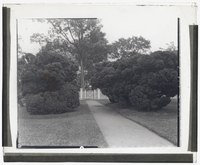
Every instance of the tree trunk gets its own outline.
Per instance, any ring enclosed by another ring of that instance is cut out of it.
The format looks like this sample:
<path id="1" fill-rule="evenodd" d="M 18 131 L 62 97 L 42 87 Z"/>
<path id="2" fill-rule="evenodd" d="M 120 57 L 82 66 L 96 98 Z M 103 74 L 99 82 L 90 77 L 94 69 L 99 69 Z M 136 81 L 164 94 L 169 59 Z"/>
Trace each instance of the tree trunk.
<path id="1" fill-rule="evenodd" d="M 84 77 L 84 69 L 83 60 L 81 60 L 81 87 L 84 91 L 85 90 L 85 86 Z"/>

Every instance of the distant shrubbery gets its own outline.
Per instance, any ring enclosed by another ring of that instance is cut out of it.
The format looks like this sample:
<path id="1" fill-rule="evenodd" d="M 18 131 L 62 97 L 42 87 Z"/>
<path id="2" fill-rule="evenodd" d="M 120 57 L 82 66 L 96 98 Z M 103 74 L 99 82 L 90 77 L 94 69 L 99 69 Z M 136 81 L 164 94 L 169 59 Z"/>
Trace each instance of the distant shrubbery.
<path id="1" fill-rule="evenodd" d="M 125 103 L 131 105 L 139 110 L 152 110 L 159 109 L 166 105 L 170 103 L 170 97 L 174 97 L 178 91 L 178 71 L 177 56 L 174 52 L 168 51 L 159 51 L 146 55 L 136 54 L 131 57 L 120 59 L 114 62 L 106 62 L 96 65 L 94 73 L 91 81 L 93 88 L 100 88 L 103 94 L 109 97 L 109 100 L 114 103 L 120 102 Z"/>
<path id="2" fill-rule="evenodd" d="M 25 103 L 28 111 L 32 114 L 40 114 L 61 113 L 66 112 L 71 110 L 79 105 L 79 97 L 78 93 L 79 89 L 77 85 L 76 79 L 78 68 L 76 64 L 71 60 L 66 57 L 57 54 L 41 52 L 35 56 L 31 54 L 27 54 L 21 58 L 19 63 L 23 66 L 20 71 L 20 86 L 22 96 L 25 98 Z"/>

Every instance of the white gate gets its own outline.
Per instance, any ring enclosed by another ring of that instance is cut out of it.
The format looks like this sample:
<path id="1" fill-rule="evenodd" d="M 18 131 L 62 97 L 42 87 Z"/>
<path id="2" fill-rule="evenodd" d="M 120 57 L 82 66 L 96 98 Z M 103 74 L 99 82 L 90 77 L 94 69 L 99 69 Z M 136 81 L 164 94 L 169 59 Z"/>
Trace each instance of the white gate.
<path id="1" fill-rule="evenodd" d="M 108 97 L 102 94 L 103 93 L 99 90 L 101 89 L 91 90 L 83 90 L 81 87 L 79 94 L 79 96 L 80 100 L 87 99 L 108 99 Z"/>

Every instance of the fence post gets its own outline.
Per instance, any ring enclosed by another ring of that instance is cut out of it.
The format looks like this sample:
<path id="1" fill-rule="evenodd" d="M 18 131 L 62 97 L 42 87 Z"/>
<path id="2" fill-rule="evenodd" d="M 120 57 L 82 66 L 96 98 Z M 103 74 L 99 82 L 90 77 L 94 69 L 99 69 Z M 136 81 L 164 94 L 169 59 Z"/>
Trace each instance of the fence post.
<path id="1" fill-rule="evenodd" d="M 94 99 L 98 98 L 96 96 L 96 89 L 92 91 L 94 91 Z"/>
<path id="2" fill-rule="evenodd" d="M 80 101 L 81 100 L 83 99 L 83 90 L 84 89 L 80 88 L 79 97 Z"/>
<path id="3" fill-rule="evenodd" d="M 97 89 L 97 99 L 100 99 L 100 89 Z"/>
<path id="4" fill-rule="evenodd" d="M 87 97 L 87 94 L 85 89 L 84 91 L 84 99 L 88 98 Z"/>

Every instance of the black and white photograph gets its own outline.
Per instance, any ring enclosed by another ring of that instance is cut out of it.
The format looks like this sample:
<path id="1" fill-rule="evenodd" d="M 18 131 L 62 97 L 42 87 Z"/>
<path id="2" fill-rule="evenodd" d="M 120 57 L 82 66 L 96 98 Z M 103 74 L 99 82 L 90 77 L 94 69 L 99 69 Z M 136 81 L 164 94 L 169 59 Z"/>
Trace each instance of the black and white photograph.
<path id="1" fill-rule="evenodd" d="M 198 30 L 197 7 L 199 3 L 193 2 L 153 2 L 110 0 L 103 1 L 95 0 L 73 1 L 69 0 L 64 2 L 49 0 L 48 2 L 30 3 L 2 3 L 2 55 L 0 59 L 2 74 L 2 90 L 2 148 L 0 162 L 34 162 L 38 163 L 47 162 L 56 163 L 60 162 L 77 163 L 123 163 L 193 163 L 199 161 L 197 149 L 198 131 L 197 83 L 198 63 Z"/>
<path id="2" fill-rule="evenodd" d="M 121 9 L 122 11 L 114 10 L 112 14 L 96 18 L 67 18 L 23 18 L 17 20 L 17 82 L 18 116 L 18 125 L 17 148 L 41 148 L 54 147 L 71 148 L 75 147 L 92 148 L 123 148 L 146 147 L 179 147 L 179 72 L 178 39 L 178 18 L 161 10 L 157 10 L 150 8 L 148 13 L 142 10 L 134 11 Z"/>

